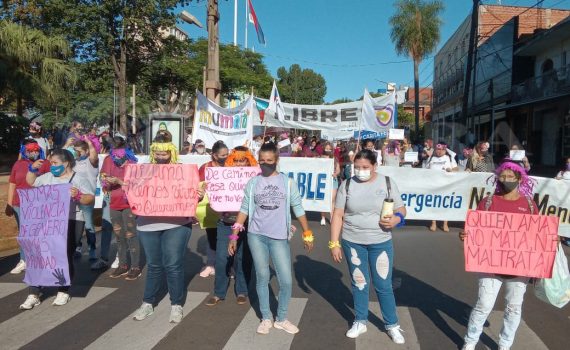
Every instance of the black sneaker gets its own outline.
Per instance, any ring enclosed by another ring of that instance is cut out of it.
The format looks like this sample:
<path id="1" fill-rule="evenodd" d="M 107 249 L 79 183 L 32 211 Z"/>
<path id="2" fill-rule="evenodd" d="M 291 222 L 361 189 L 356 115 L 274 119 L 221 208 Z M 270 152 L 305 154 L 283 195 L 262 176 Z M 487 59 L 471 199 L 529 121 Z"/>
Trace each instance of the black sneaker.
<path id="1" fill-rule="evenodd" d="M 109 276 L 109 277 L 114 278 L 118 278 L 128 274 L 129 272 L 128 266 L 126 265 L 121 265 L 112 272 Z"/>
<path id="2" fill-rule="evenodd" d="M 126 278 L 126 280 L 134 280 L 139 279 L 137 278 L 141 276 L 141 269 L 139 268 L 131 268 L 128 272 Z"/>

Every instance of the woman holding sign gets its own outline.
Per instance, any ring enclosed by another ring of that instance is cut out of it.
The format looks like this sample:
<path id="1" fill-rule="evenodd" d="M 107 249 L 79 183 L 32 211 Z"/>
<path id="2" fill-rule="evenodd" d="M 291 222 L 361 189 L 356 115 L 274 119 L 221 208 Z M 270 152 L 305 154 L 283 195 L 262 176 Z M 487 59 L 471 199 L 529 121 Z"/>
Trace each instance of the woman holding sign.
<path id="1" fill-rule="evenodd" d="M 29 168 L 29 172 L 27 173 L 26 180 L 30 186 L 37 187 L 48 185 L 66 184 L 68 183 L 72 184 L 71 193 L 70 215 L 69 217 L 67 237 L 67 256 L 70 281 L 66 281 L 62 273 L 55 276 L 60 279 L 59 283 L 58 293 L 52 305 L 61 306 L 67 304 L 70 299 L 69 290 L 71 281 L 73 280 L 74 272 L 73 256 L 76 248 L 76 243 L 75 236 L 76 232 L 83 232 L 85 222 L 82 213 L 79 208 L 79 205 L 91 205 L 94 201 L 94 189 L 88 179 L 73 171 L 75 164 L 75 157 L 67 150 L 57 149 L 52 152 L 50 160 L 50 172 L 37 177 L 38 173 L 44 161 L 40 159 L 34 162 Z M 28 310 L 40 304 L 40 298 L 41 286 L 29 286 L 29 294 L 26 300 L 19 308 L 23 310 Z"/>
<path id="2" fill-rule="evenodd" d="M 399 325 L 392 283 L 393 257 L 392 228 L 403 226 L 406 211 L 397 186 L 390 178 L 377 174 L 378 165 L 376 156 L 371 150 L 362 150 L 355 155 L 354 166 L 356 175 L 341 184 L 336 199 L 329 246 L 334 261 L 340 263 L 344 251 L 352 279 L 352 290 L 356 315 L 352 327 L 345 333 L 348 338 L 356 338 L 367 330 L 369 295 L 369 287 L 372 280 L 375 288 L 388 334 L 397 345 L 405 342 Z"/>
<path id="3" fill-rule="evenodd" d="M 499 350 L 509 350 L 513 343 L 515 335 L 521 319 L 523 298 L 530 278 L 504 275 L 480 274 L 479 283 L 478 300 L 470 315 L 463 350 L 474 350 L 476 346 L 488 316 L 493 309 L 497 296 L 503 284 L 505 285 L 505 307 L 503 327 L 499 335 Z M 479 204 L 477 210 L 486 211 L 531 214 L 538 214 L 538 209 L 532 198 L 534 184 L 525 171 L 521 166 L 512 162 L 505 162 L 496 170 L 495 181 L 496 187 L 495 194 L 484 198 Z M 462 242 L 468 236 L 463 230 L 459 235 Z"/>
<path id="4" fill-rule="evenodd" d="M 157 295 L 163 286 L 163 274 L 166 273 L 166 281 L 171 304 L 169 323 L 180 323 L 183 317 L 183 303 L 186 293 L 184 266 L 184 260 L 192 229 L 192 218 L 187 217 L 136 216 L 137 234 L 144 250 L 148 266 L 144 293 L 143 302 L 134 315 L 134 320 L 141 321 L 147 318 L 153 314 Z M 156 137 L 150 148 L 150 164 L 176 164 L 178 153 L 176 148 L 172 143 L 168 132 Z M 198 196 L 203 198 L 203 190 L 198 190 Z"/>
<path id="5" fill-rule="evenodd" d="M 242 305 L 247 302 L 248 292 L 248 285 L 246 276 L 247 266 L 251 267 L 251 258 L 247 253 L 244 257 L 244 250 L 247 250 L 247 239 L 245 235 L 242 235 L 237 242 L 237 251 L 234 257 L 230 256 L 227 249 L 232 232 L 230 228 L 235 224 L 238 212 L 224 212 L 220 213 L 220 219 L 217 224 L 217 235 L 215 269 L 215 273 L 214 296 L 207 301 L 206 305 L 210 306 L 214 306 L 225 299 L 229 283 L 229 277 L 232 267 L 235 266 L 235 283 L 234 287 L 237 304 Z M 243 146 L 237 146 L 228 157 L 225 163 L 225 167 L 252 167 L 257 166 L 257 162 L 249 150 Z"/>
<path id="6" fill-rule="evenodd" d="M 236 252 L 241 232 L 246 230 L 244 224 L 248 218 L 247 240 L 252 254 L 256 275 L 256 286 L 262 318 L 261 322 L 257 329 L 258 334 L 268 334 L 272 327 L 283 330 L 291 334 L 299 333 L 299 329 L 287 319 L 288 304 L 291 298 L 292 288 L 292 276 L 289 240 L 292 236 L 290 208 L 292 208 L 303 229 L 303 238 L 306 250 L 311 251 L 313 247 L 313 233 L 309 228 L 296 183 L 284 174 L 280 174 L 276 169 L 279 161 L 278 148 L 272 143 L 266 143 L 261 148 L 259 154 L 259 162 L 262 174 L 253 178 L 247 183 L 240 211 L 232 228 L 232 234 L 229 238 L 228 253 L 233 256 Z M 268 285 L 270 278 L 269 261 L 270 257 L 273 262 L 280 288 L 278 296 L 278 303 L 277 316 L 274 323 L 269 304 L 269 290 Z"/>

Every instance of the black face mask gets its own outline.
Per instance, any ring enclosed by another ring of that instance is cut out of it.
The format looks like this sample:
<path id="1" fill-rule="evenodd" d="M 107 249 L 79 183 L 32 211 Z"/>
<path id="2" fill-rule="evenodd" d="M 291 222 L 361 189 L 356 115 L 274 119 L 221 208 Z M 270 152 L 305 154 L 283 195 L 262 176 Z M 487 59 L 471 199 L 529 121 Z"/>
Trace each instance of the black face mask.
<path id="1" fill-rule="evenodd" d="M 157 165 L 158 164 L 168 164 L 170 163 L 170 159 L 155 159 Z"/>
<path id="2" fill-rule="evenodd" d="M 500 183 L 503 189 L 505 194 L 510 193 L 518 188 L 519 184 L 519 182 L 517 181 L 505 181 Z"/>
<path id="3" fill-rule="evenodd" d="M 227 158 L 219 158 L 218 157 L 217 162 L 220 166 L 224 166 Z"/>
<path id="4" fill-rule="evenodd" d="M 118 158 L 113 160 L 114 164 L 119 167 L 120 167 L 124 164 L 126 163 L 127 159 L 128 158 L 124 157 L 122 158 Z"/>
<path id="5" fill-rule="evenodd" d="M 262 174 L 262 176 L 266 177 L 270 176 L 276 171 L 277 165 L 276 163 L 272 164 L 261 163 L 260 166 Z"/>

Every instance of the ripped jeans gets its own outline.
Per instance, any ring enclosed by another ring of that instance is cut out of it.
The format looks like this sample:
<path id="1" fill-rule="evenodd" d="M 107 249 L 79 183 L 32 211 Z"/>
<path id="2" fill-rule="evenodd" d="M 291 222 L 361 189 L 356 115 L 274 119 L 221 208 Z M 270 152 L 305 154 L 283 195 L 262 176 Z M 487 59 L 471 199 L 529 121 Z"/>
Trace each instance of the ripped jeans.
<path id="1" fill-rule="evenodd" d="M 136 227 L 135 216 L 130 209 L 116 210 L 111 209 L 111 219 L 113 227 L 117 240 L 119 262 L 120 266 L 129 266 L 128 259 L 130 257 L 130 268 L 140 268 L 140 246 L 139 239 L 136 233 Z"/>
<path id="2" fill-rule="evenodd" d="M 363 323 L 367 323 L 368 318 L 369 298 L 370 272 L 372 272 L 372 280 L 380 305 L 383 319 L 387 330 L 399 326 L 395 300 L 392 283 L 393 259 L 393 245 L 392 240 L 376 244 L 358 244 L 342 239 L 341 244 L 349 269 L 351 276 L 351 283 L 354 303 L 355 315 L 355 321 Z"/>
<path id="3" fill-rule="evenodd" d="M 484 324 L 493 308 L 498 294 L 503 283 L 505 284 L 505 301 L 506 305 L 504 315 L 503 327 L 499 335 L 499 346 L 508 348 L 512 346 L 517 329 L 520 324 L 523 300 L 529 278 L 524 277 L 520 277 L 509 279 L 504 279 L 496 275 L 487 274 L 483 274 L 479 279 L 478 301 L 472 311 L 470 316 L 466 335 L 464 339 L 466 344 L 473 344 L 477 343 L 483 330 Z"/>

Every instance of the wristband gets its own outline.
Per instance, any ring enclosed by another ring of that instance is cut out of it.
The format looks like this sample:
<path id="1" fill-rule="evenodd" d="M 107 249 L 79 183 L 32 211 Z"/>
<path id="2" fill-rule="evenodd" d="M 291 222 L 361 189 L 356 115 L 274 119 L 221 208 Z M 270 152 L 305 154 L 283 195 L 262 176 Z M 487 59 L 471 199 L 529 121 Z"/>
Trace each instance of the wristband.
<path id="1" fill-rule="evenodd" d="M 236 234 L 231 234 L 230 236 L 229 234 L 229 239 L 232 241 L 237 241 L 239 238 L 240 237 Z"/>
<path id="2" fill-rule="evenodd" d="M 236 222 L 236 223 L 233 224 L 231 228 L 233 230 L 238 230 L 236 231 L 241 232 L 245 230 L 245 226 L 242 224 L 240 224 Z"/>
<path id="3" fill-rule="evenodd" d="M 403 214 L 399 212 L 394 213 L 394 215 L 398 217 L 399 217 L 401 221 L 400 222 L 400 223 L 396 225 L 396 227 L 400 227 L 405 226 L 405 218 Z"/>
<path id="4" fill-rule="evenodd" d="M 303 237 L 312 237 L 313 235 L 313 231 L 311 230 L 307 230 L 303 232 Z"/>
<path id="5" fill-rule="evenodd" d="M 81 198 L 82 194 L 80 190 L 77 190 L 77 194 L 73 197 L 72 198 L 74 201 L 79 202 Z"/>
<path id="6" fill-rule="evenodd" d="M 29 172 L 31 172 L 35 174 L 39 172 L 39 169 L 37 169 L 33 168 L 32 164 L 29 164 L 28 168 Z"/>
<path id="7" fill-rule="evenodd" d="M 338 241 L 329 241 L 328 244 L 329 249 L 332 249 L 336 247 L 341 248 L 340 242 Z"/>
<path id="8" fill-rule="evenodd" d="M 312 243 L 314 240 L 314 236 L 312 235 L 310 236 L 303 236 L 303 241 L 308 243 Z"/>

